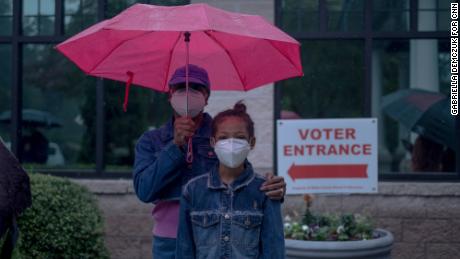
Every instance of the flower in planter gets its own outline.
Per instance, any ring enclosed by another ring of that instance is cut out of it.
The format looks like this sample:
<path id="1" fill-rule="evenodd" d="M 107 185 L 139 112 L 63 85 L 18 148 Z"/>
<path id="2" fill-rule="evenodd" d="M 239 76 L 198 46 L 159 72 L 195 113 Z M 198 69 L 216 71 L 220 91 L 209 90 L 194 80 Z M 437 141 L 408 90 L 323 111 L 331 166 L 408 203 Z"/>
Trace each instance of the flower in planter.
<path id="1" fill-rule="evenodd" d="M 327 214 L 313 214 L 310 209 L 313 201 L 313 196 L 308 194 L 303 196 L 306 204 L 306 209 L 301 222 L 294 221 L 288 216 L 285 217 L 285 223 L 284 227 L 285 231 L 285 237 L 289 239 L 320 241 L 337 241 L 360 240 L 372 239 L 374 227 L 370 219 L 364 216 L 357 214 L 345 214 L 341 215 Z"/>

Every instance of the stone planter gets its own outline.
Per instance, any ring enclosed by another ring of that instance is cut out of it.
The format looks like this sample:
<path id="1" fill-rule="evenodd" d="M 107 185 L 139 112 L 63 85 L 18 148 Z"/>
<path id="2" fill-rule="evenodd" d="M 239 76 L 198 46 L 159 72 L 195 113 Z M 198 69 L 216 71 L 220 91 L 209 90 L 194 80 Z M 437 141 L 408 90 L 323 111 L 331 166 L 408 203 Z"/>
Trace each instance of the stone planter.
<path id="1" fill-rule="evenodd" d="M 286 259 L 299 259 L 303 258 L 318 259 L 326 258 L 371 259 L 386 259 L 391 258 L 391 252 L 393 241 L 393 235 L 388 231 L 381 229 L 374 230 L 378 233 L 379 238 L 370 240 L 350 241 L 306 241 L 287 239 L 285 240 L 286 254 Z"/>

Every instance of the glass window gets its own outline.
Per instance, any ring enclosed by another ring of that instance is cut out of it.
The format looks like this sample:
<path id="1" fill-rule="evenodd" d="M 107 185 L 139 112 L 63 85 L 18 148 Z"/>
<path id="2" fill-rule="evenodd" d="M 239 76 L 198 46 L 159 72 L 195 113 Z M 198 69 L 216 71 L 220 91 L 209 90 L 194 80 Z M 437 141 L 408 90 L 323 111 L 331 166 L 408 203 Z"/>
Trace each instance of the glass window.
<path id="1" fill-rule="evenodd" d="M 373 52 L 372 82 L 373 92 L 373 115 L 380 118 L 379 129 L 379 160 L 380 172 L 443 171 L 455 171 L 455 154 L 450 144 L 454 143 L 454 117 L 450 116 L 448 100 L 442 99 L 449 95 L 450 87 L 450 69 L 449 40 L 424 39 L 422 40 L 381 40 L 375 41 Z M 398 93 L 403 89 L 408 89 L 411 96 L 405 97 L 404 102 L 393 104 L 401 107 L 391 106 L 393 111 L 387 109 L 383 110 L 381 104 L 388 100 L 387 95 Z M 404 119 L 403 114 L 398 112 L 409 107 L 419 107 L 409 114 L 409 119 Z M 435 126 L 430 118 L 430 109 L 432 109 L 440 120 Z M 421 95 L 416 95 L 417 90 L 430 91 Z M 417 121 L 411 119 L 422 115 Z M 448 115 L 443 117 L 442 113 Z"/>
<path id="2" fill-rule="evenodd" d="M 169 6 L 182 5 L 188 4 L 191 2 L 188 0 L 108 0 L 108 5 L 107 16 L 110 18 L 114 16 L 115 16 L 128 7 L 136 3 L 141 3 L 157 5 Z"/>
<path id="3" fill-rule="evenodd" d="M 97 1 L 91 0 L 65 0 L 64 4 L 65 26 L 65 34 L 74 34 L 84 29 L 97 22 Z"/>
<path id="4" fill-rule="evenodd" d="M 364 22 L 364 0 L 327 0 L 328 18 L 328 31 L 362 31 Z"/>
<path id="5" fill-rule="evenodd" d="M 125 88 L 125 84 L 121 82 L 106 81 L 105 88 L 105 115 L 106 119 L 105 146 L 105 159 L 107 166 L 107 170 L 129 170 L 133 164 L 135 144 L 140 136 L 147 130 L 157 128 L 169 119 L 172 114 L 172 111 L 168 102 L 168 96 L 164 93 L 158 93 L 149 89 L 137 86 L 131 87 L 127 112 L 123 112 L 123 101 Z"/>
<path id="6" fill-rule="evenodd" d="M 0 57 L 2 57 L 0 60 L 0 71 L 2 71 L 2 75 L 0 78 L 0 136 L 5 142 L 10 143 L 10 121 L 11 97 L 11 86 L 12 82 L 11 77 L 12 73 L 11 68 L 11 64 L 12 52 L 11 45 L 4 44 L 0 44 Z"/>
<path id="7" fill-rule="evenodd" d="M 304 32 L 319 31 L 319 5 L 318 1 L 314 0 L 308 1 L 286 0 L 281 0 L 281 25 L 285 31 L 293 33 L 294 32 Z"/>
<path id="8" fill-rule="evenodd" d="M 450 31 L 450 0 L 418 0 L 418 31 Z"/>
<path id="9" fill-rule="evenodd" d="M 146 130 L 158 127 L 168 120 L 172 114 L 170 106 L 167 100 L 167 94 L 162 93 L 158 93 L 152 90 L 136 86 L 131 87 L 129 97 L 129 102 L 127 112 L 123 112 L 123 102 L 125 87 L 125 83 L 110 81 L 107 80 L 105 86 L 105 114 L 106 120 L 105 124 L 106 128 L 105 137 L 105 153 L 106 168 L 111 171 L 124 170 L 130 170 L 133 164 L 134 158 L 134 151 L 135 145 L 138 139 Z M 108 0 L 108 17 L 113 17 L 134 3 L 144 3 L 158 5 L 181 5 L 188 4 L 190 1 L 182 0 L 167 1 L 163 0 L 140 1 L 130 0 Z"/>
<path id="10" fill-rule="evenodd" d="M 372 26 L 374 31 L 408 31 L 410 26 L 409 19 L 410 15 L 409 6 L 409 0 L 373 0 L 373 22 Z"/>
<path id="11" fill-rule="evenodd" d="M 294 112 L 303 118 L 319 118 L 362 117 L 363 104 L 364 66 L 364 45 L 362 41 L 356 40 L 314 40 L 306 40 L 301 42 L 301 48 L 302 62 L 305 74 L 302 78 L 298 78 L 286 80 L 280 83 L 281 91 L 281 102 L 282 110 L 289 113 Z"/>
<path id="12" fill-rule="evenodd" d="M 0 36 L 7 36 L 12 34 L 12 23 L 13 11 L 12 0 L 0 0 Z"/>
<path id="13" fill-rule="evenodd" d="M 23 49 L 23 145 L 22 149 L 24 162 L 29 166 L 38 167 L 47 167 L 94 168 L 95 158 L 95 120 L 95 78 L 85 76 L 76 66 L 72 64 L 63 56 L 53 49 L 53 45 L 37 44 L 24 44 Z"/>
<path id="14" fill-rule="evenodd" d="M 23 34 L 27 36 L 46 35 L 50 35 L 54 34 L 55 12 L 55 0 L 23 0 L 22 17 Z"/>

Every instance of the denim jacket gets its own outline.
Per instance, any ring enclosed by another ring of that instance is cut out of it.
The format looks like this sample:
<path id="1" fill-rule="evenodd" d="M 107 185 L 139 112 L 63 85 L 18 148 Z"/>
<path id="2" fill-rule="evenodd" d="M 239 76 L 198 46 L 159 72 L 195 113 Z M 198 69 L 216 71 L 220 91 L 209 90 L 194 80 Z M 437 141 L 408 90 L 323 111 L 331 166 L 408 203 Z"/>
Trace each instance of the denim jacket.
<path id="1" fill-rule="evenodd" d="M 173 143 L 173 117 L 164 125 L 158 129 L 145 132 L 138 141 L 135 151 L 135 159 L 133 175 L 134 187 L 136 193 L 139 199 L 145 202 L 156 202 L 162 200 L 179 200 L 182 188 L 189 180 L 195 177 L 206 173 L 215 165 L 218 160 L 210 144 L 210 139 L 212 118 L 205 112 L 201 126 L 195 133 L 192 139 L 194 160 L 192 164 L 187 164 L 185 160 L 185 153 Z"/>
<path id="2" fill-rule="evenodd" d="M 251 164 L 246 161 L 244 171 L 231 185 L 227 186 L 221 182 L 217 165 L 207 174 L 192 179 L 184 188 L 184 192 L 181 201 L 180 221 L 176 249 L 176 258 L 180 259 L 193 258 L 233 258 L 237 259 L 254 258 L 284 258 L 284 237 L 280 206 L 280 202 L 271 200 L 259 189 L 265 179 L 254 173 Z"/>

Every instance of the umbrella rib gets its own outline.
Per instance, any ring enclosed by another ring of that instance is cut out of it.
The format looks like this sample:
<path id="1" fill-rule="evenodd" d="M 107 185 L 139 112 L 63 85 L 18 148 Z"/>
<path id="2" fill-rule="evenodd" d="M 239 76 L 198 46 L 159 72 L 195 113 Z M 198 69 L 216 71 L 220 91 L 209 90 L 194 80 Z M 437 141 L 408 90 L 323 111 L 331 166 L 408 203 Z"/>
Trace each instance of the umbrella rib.
<path id="1" fill-rule="evenodd" d="M 234 60 L 229 52 L 223 45 L 220 41 L 219 41 L 213 36 L 208 32 L 210 31 L 204 31 L 206 35 L 223 49 L 229 58 L 232 63 L 232 64 L 236 71 L 241 83 L 242 83 L 243 91 L 246 91 L 245 87 L 245 83 L 241 75 L 239 70 L 238 69 Z"/>
<path id="2" fill-rule="evenodd" d="M 171 64 L 171 62 L 174 50 L 176 47 L 181 37 L 181 31 L 180 33 L 179 31 L 178 36 L 173 46 L 170 51 L 169 59 L 167 65 L 168 66 L 166 72 L 165 80 L 163 86 L 163 92 L 167 92 L 165 91 L 168 79 L 169 72 Z"/>
<path id="3" fill-rule="evenodd" d="M 155 31 L 147 31 L 147 32 L 137 36 L 136 37 L 127 39 L 122 41 L 106 55 L 90 70 L 89 70 L 88 74 L 94 73 L 93 72 L 93 71 L 115 51 L 119 48 L 124 44 L 129 41 L 133 40 L 146 35 Z"/>
<path id="4" fill-rule="evenodd" d="M 295 63 L 288 57 L 277 48 L 273 45 L 272 41 L 267 39 L 263 39 L 266 41 L 268 41 L 271 46 L 281 55 L 292 65 L 298 70 L 299 68 L 295 65 L 294 65 Z M 303 76 L 303 72 L 301 69 L 300 71 Z"/>

